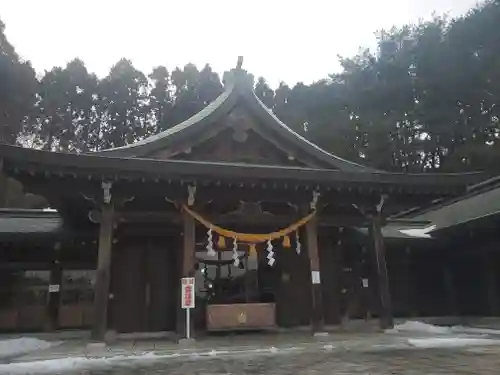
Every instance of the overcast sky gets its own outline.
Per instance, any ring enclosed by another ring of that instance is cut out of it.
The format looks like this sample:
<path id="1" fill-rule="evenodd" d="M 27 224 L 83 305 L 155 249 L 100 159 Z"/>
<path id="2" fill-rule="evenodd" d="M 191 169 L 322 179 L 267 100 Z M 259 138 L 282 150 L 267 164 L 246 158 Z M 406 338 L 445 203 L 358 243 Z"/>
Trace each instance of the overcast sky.
<path id="1" fill-rule="evenodd" d="M 122 57 L 130 58 L 135 66 L 148 73 L 155 65 L 165 65 L 170 68 L 192 62 L 201 67 L 207 62 L 220 73 L 235 66 L 238 54 L 244 56 L 244 68 L 257 76 L 264 76 L 274 87 L 280 80 L 292 84 L 298 81 L 309 83 L 339 69 L 337 55 L 350 56 L 361 46 L 373 46 L 375 30 L 429 18 L 434 11 L 440 14 L 447 13 L 453 16 L 462 14 L 475 4 L 476 0 L 223 0 L 43 0 L 0 0 L 0 17 L 6 25 L 7 37 L 24 59 L 30 59 L 38 72 L 63 65 L 75 57 L 81 58 L 90 70 L 101 76 L 105 75 L 111 66 Z"/>

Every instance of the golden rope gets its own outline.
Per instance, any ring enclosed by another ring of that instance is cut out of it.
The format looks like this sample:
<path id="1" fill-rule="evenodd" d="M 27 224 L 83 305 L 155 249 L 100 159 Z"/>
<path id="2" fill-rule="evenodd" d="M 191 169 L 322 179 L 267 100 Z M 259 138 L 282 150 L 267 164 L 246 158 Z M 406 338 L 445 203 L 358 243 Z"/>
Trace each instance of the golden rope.
<path id="1" fill-rule="evenodd" d="M 208 229 L 210 229 L 223 237 L 236 239 L 241 242 L 254 243 L 261 243 L 270 240 L 274 240 L 288 235 L 307 223 L 311 218 L 315 216 L 316 211 L 314 211 L 288 227 L 277 231 L 266 234 L 241 233 L 222 228 L 216 225 L 211 223 L 200 215 L 187 207 L 186 205 L 183 205 L 183 209 L 190 215 Z"/>

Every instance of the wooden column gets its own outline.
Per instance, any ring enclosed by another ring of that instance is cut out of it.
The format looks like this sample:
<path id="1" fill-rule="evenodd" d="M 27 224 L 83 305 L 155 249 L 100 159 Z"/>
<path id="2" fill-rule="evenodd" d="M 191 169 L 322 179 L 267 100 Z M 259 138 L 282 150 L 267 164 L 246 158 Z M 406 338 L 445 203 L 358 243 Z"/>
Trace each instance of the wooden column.
<path id="1" fill-rule="evenodd" d="M 493 253 L 486 253 L 483 257 L 483 261 L 485 269 L 485 280 L 487 292 L 487 310 L 490 316 L 499 316 L 499 301 L 498 294 L 499 296 L 498 283 L 498 279 L 497 272 L 498 268 L 496 260 Z"/>
<path id="2" fill-rule="evenodd" d="M 48 301 L 47 308 L 47 317 L 45 330 L 52 331 L 58 328 L 59 314 L 60 299 L 61 291 L 62 273 L 62 269 L 59 257 L 61 244 L 57 242 L 54 247 L 52 260 L 50 272 L 50 281 Z"/>
<path id="3" fill-rule="evenodd" d="M 181 270 L 182 270 L 181 277 L 195 277 L 195 260 L 195 222 L 193 217 L 183 210 L 182 212 L 183 232 L 183 243 L 181 255 L 181 263 L 182 261 Z M 177 325 L 178 335 L 185 336 L 186 318 L 185 312 L 181 307 L 181 281 L 179 278 L 178 283 L 178 304 Z M 195 308 L 191 312 L 191 336 L 194 337 L 194 316 Z"/>
<path id="4" fill-rule="evenodd" d="M 7 207 L 7 203 L 8 185 L 8 179 L 4 172 L 3 171 L 3 161 L 4 160 L 0 159 L 0 208 L 2 208 Z"/>
<path id="5" fill-rule="evenodd" d="M 319 258 L 317 224 L 317 219 L 315 215 L 306 225 L 307 249 L 310 262 L 311 276 L 312 297 L 311 320 L 311 325 L 313 333 L 322 332 L 324 328 L 324 318 L 321 283 Z"/>
<path id="6" fill-rule="evenodd" d="M 379 212 L 372 216 L 371 224 L 369 228 L 370 239 L 372 243 L 373 258 L 375 263 L 375 272 L 377 280 L 379 304 L 380 326 L 382 329 L 393 328 L 394 324 L 392 312 L 391 296 L 390 295 L 387 270 L 385 254 L 384 241 L 382 233 L 382 218 Z"/>
<path id="7" fill-rule="evenodd" d="M 96 278 L 94 308 L 94 321 L 91 334 L 93 340 L 103 341 L 107 330 L 107 318 L 110 286 L 112 245 L 114 218 L 114 207 L 112 203 L 105 203 L 102 205 L 101 216 L 98 249 L 98 257 Z"/>

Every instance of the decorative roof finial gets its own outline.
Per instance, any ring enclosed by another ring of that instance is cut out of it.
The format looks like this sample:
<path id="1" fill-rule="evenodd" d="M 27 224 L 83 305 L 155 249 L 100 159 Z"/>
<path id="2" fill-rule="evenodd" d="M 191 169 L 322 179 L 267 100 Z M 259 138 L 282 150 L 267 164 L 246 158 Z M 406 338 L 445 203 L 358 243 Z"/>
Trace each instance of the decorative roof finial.
<path id="1" fill-rule="evenodd" d="M 236 69 L 239 70 L 243 69 L 242 68 L 243 60 L 243 56 L 238 56 L 237 65 Z"/>

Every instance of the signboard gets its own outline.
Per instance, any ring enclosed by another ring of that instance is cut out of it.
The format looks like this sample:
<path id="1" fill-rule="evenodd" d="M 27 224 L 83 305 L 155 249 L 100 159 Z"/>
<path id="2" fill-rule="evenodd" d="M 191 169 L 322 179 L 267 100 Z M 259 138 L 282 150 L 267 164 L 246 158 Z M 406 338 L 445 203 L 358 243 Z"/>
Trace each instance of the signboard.
<path id="1" fill-rule="evenodd" d="M 60 290 L 60 285 L 58 284 L 53 284 L 49 285 L 49 287 L 48 292 L 51 293 L 58 293 Z"/>
<path id="2" fill-rule="evenodd" d="M 312 284 L 320 284 L 320 272 L 318 271 L 312 271 L 311 274 Z"/>
<path id="3" fill-rule="evenodd" d="M 182 288 L 181 299 L 182 297 L 181 303 L 181 307 L 184 309 L 191 309 L 195 307 L 195 278 L 191 277 L 186 277 L 188 278 L 182 278 Z"/>
<path id="4" fill-rule="evenodd" d="M 367 288 L 369 285 L 368 279 L 367 278 L 363 278 L 362 281 L 363 288 Z"/>

